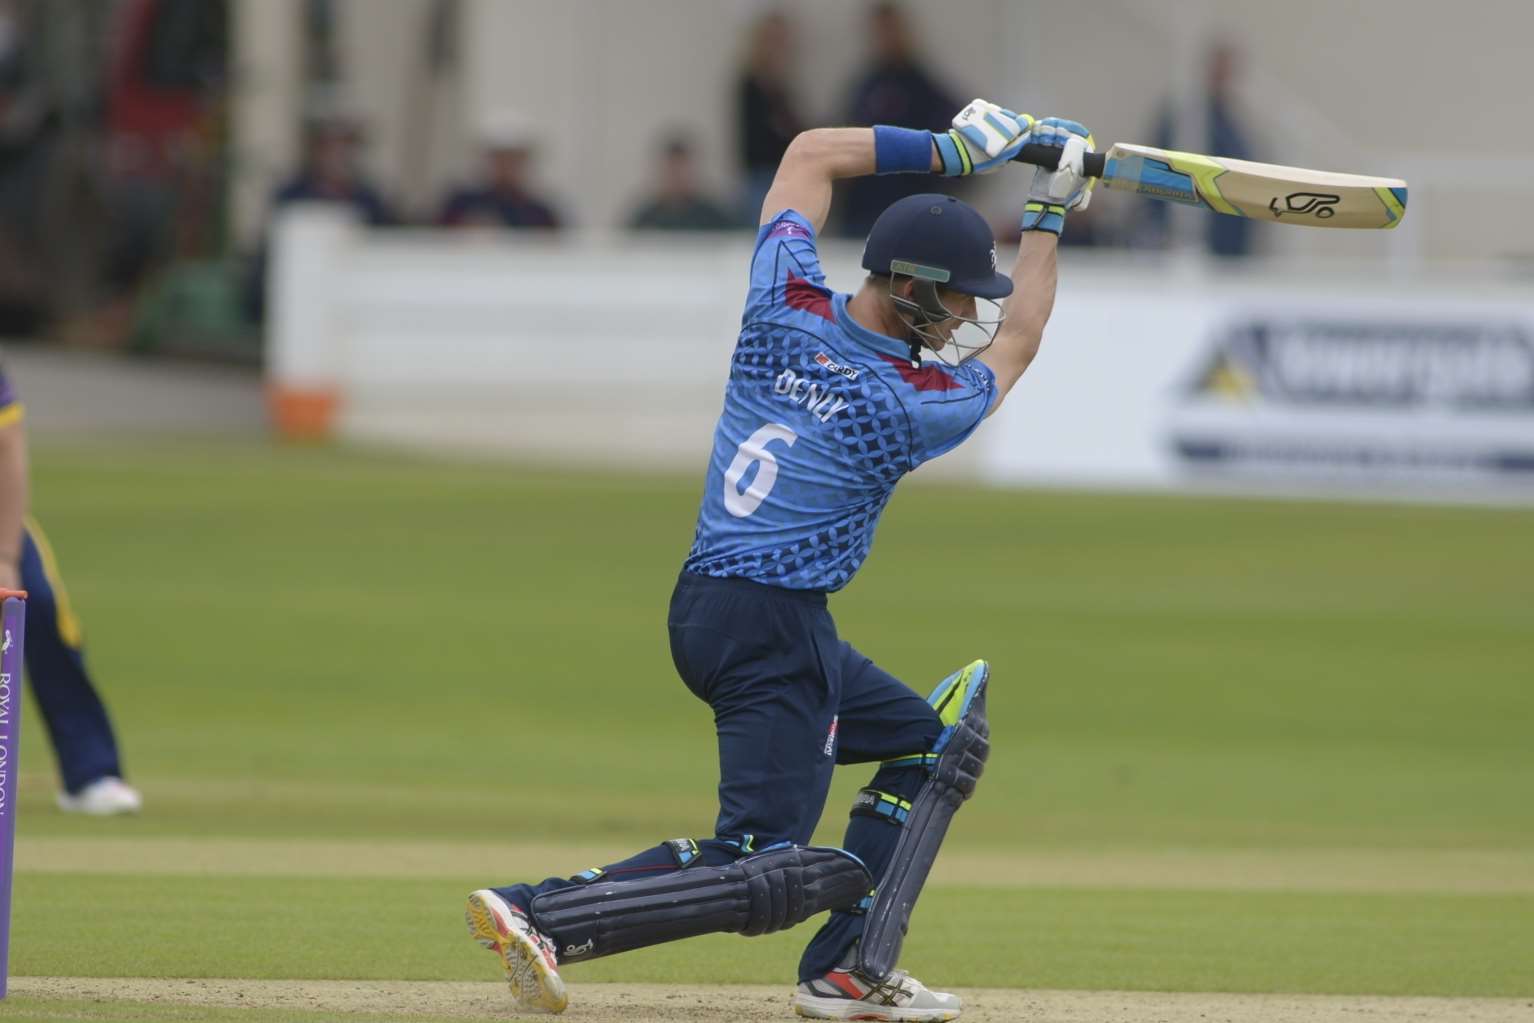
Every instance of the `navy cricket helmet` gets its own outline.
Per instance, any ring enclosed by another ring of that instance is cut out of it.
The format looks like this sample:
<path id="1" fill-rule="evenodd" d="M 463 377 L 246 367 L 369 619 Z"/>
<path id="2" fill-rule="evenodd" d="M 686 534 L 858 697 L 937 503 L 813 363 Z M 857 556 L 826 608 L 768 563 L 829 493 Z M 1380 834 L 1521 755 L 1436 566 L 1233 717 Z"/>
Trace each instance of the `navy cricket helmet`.
<path id="1" fill-rule="evenodd" d="M 1014 288 L 1010 278 L 996 270 L 996 250 L 991 227 L 975 209 L 952 196 L 927 192 L 898 200 L 879 215 L 867 237 L 861 266 L 878 274 L 899 273 L 930 280 L 961 293 L 994 300 L 1009 296 Z"/>
<path id="2" fill-rule="evenodd" d="M 890 297 L 910 333 L 912 364 L 920 363 L 923 347 L 933 352 L 944 362 L 954 366 L 988 349 L 1005 317 L 998 300 L 1013 293 L 1013 281 L 996 270 L 996 250 L 991 228 L 976 210 L 950 195 L 927 193 L 909 196 L 890 205 L 876 220 L 866 240 L 861 266 L 873 273 L 890 275 Z M 977 316 L 967 316 L 947 306 L 939 294 L 939 287 L 976 298 Z M 909 296 L 899 293 L 906 279 L 912 282 Z M 988 315 L 978 315 L 979 303 L 985 301 Z"/>

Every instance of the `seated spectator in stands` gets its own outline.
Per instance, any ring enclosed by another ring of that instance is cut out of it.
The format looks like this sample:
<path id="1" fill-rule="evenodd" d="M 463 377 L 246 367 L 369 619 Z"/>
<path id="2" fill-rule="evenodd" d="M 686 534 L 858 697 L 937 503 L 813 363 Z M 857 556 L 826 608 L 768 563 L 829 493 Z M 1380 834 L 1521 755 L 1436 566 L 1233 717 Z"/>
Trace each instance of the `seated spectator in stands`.
<path id="1" fill-rule="evenodd" d="M 383 197 L 379 189 L 366 179 L 361 166 L 361 153 L 366 140 L 362 120 L 353 107 L 332 93 L 319 93 L 307 105 L 303 126 L 303 154 L 300 169 L 273 192 L 269 214 L 286 204 L 305 202 L 330 202 L 350 207 L 362 223 L 376 227 L 399 225 L 400 218 Z M 248 264 L 242 307 L 250 323 L 263 323 L 266 313 L 266 280 L 269 238 L 263 238 Z"/>
<path id="2" fill-rule="evenodd" d="M 503 114 L 490 119 L 481 127 L 480 138 L 483 154 L 482 178 L 479 183 L 453 191 L 443 204 L 437 222 L 444 226 L 475 226 L 558 229 L 561 225 L 559 216 L 549 203 L 533 194 L 529 179 L 534 153 L 532 127 L 515 115 Z"/>
<path id="3" fill-rule="evenodd" d="M 784 12 L 774 9 L 762 15 L 753 26 L 748 38 L 744 64 L 737 82 L 737 141 L 739 157 L 745 176 L 743 212 L 753 223 L 790 142 L 809 125 L 799 113 L 793 90 L 793 65 L 797 46 L 792 24 Z"/>
<path id="4" fill-rule="evenodd" d="M 693 145 L 689 139 L 681 135 L 674 135 L 666 139 L 661 149 L 658 171 L 659 182 L 655 194 L 639 206 L 630 218 L 629 228 L 639 230 L 699 231 L 724 230 L 742 226 L 721 204 L 704 195 L 698 186 Z"/>
<path id="5" fill-rule="evenodd" d="M 361 120 L 351 108 L 326 96 L 311 104 L 304 124 L 303 163 L 296 175 L 278 188 L 273 198 L 273 207 L 297 201 L 328 201 L 347 204 L 356 211 L 361 221 L 372 226 L 387 226 L 399 223 L 399 219 L 376 187 L 365 178 L 359 162 L 365 138 Z"/>
<path id="6" fill-rule="evenodd" d="M 48 89 L 37 42 L 30 30 L 25 13 L 16 3 L 0 1 L 0 334 L 29 334 L 44 320 L 50 310 L 50 285 L 57 275 L 50 275 L 49 226 L 45 221 L 49 178 L 60 177 L 59 113 Z"/>

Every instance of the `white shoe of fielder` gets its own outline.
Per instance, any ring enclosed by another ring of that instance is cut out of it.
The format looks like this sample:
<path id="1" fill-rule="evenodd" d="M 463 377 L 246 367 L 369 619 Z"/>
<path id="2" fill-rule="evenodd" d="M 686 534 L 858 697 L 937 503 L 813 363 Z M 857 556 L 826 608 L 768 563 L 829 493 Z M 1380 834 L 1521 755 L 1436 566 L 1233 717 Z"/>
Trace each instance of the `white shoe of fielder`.
<path id="1" fill-rule="evenodd" d="M 90 783 L 75 794 L 59 792 L 56 803 L 62 811 L 101 816 L 136 813 L 142 809 L 142 796 L 138 791 L 118 777 L 107 776 Z"/>
<path id="2" fill-rule="evenodd" d="M 957 995 L 932 991 L 904 971 L 896 970 L 881 983 L 851 969 L 839 967 L 822 976 L 798 985 L 792 999 L 795 1011 L 801 1016 L 817 1019 L 891 1021 L 902 1023 L 942 1023 L 958 1019 L 961 1013 L 961 1000 Z"/>
<path id="3" fill-rule="evenodd" d="M 565 985 L 557 970 L 557 961 L 554 944 L 535 929 L 524 914 L 490 889 L 474 891 L 468 898 L 465 916 L 470 936 L 500 957 L 508 984 L 520 1009 L 535 1012 L 558 1013 L 564 1011 L 568 1003 Z"/>

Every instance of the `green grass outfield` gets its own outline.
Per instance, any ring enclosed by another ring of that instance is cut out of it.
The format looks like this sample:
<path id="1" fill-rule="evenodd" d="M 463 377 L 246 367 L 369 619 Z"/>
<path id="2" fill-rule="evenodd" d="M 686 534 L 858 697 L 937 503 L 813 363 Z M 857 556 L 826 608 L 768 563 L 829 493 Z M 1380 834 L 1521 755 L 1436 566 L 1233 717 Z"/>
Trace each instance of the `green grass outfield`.
<path id="1" fill-rule="evenodd" d="M 43 447 L 34 458 L 35 509 L 56 546 L 148 813 L 136 820 L 77 820 L 51 810 L 52 777 L 34 708 L 27 708 L 12 951 L 13 975 L 477 980 L 496 972 L 461 932 L 462 895 L 473 887 L 577 870 L 670 837 L 709 832 L 715 769 L 710 715 L 673 676 L 664 629 L 666 598 L 692 533 L 699 481 L 428 462 L 318 450 L 155 443 L 148 447 Z M 843 636 L 920 689 L 976 655 L 991 659 L 994 752 L 979 794 L 956 819 L 942 872 L 918 908 L 905 963 L 934 982 L 994 987 L 1534 996 L 1534 742 L 1534 512 L 1513 510 L 972 491 L 911 484 L 891 504 L 866 571 L 832 604 Z M 572 969 L 571 980 L 787 982 L 807 930 L 750 941 L 719 936 Z M 840 771 L 819 839 L 835 843 L 864 768 Z M 0 1015 L 46 1009 L 44 1002 L 17 998 Z"/>

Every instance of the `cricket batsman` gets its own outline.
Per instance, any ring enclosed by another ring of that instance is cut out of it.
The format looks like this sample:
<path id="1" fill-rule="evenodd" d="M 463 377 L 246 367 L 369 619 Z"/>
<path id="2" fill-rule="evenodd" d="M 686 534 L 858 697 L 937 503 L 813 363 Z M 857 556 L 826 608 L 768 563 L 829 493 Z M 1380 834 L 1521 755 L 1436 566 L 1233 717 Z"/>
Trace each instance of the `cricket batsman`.
<path id="1" fill-rule="evenodd" d="M 941 134 L 885 126 L 807 130 L 789 146 L 764 202 L 742 318 L 693 542 L 671 600 L 668 622 L 672 657 L 683 682 L 713 710 L 718 734 L 720 810 L 711 837 L 671 839 L 617 863 L 569 876 L 475 891 L 465 913 L 471 936 L 498 954 L 520 1008 L 560 1013 L 568 1002 L 560 966 L 711 931 L 762 934 L 832 911 L 801 957 L 792 1003 L 800 1015 L 818 1019 L 944 1021 L 960 1016 L 960 997 L 931 990 L 895 965 L 910 916 L 956 808 L 972 795 L 990 749 L 985 703 L 989 666 L 978 659 L 943 680 L 924 698 L 838 636 L 826 596 L 847 586 L 867 555 L 882 511 L 903 475 L 958 446 L 1005 399 L 1038 351 L 1056 291 L 1056 245 L 1068 211 L 1087 206 L 1091 183 L 1082 170 L 1093 137 L 1074 120 L 1031 118 L 976 99 Z M 997 271 L 992 231 L 976 210 L 945 194 L 907 196 L 884 211 L 868 234 L 861 264 L 869 273 L 852 295 L 829 289 L 816 250 L 836 180 L 871 174 L 935 172 L 956 176 L 997 171 L 1029 142 L 1061 149 L 1058 170 L 1034 169 L 1023 213 L 1020 249 L 1010 276 Z M 837 763 L 877 765 L 853 805 L 842 849 L 808 846 Z"/>

